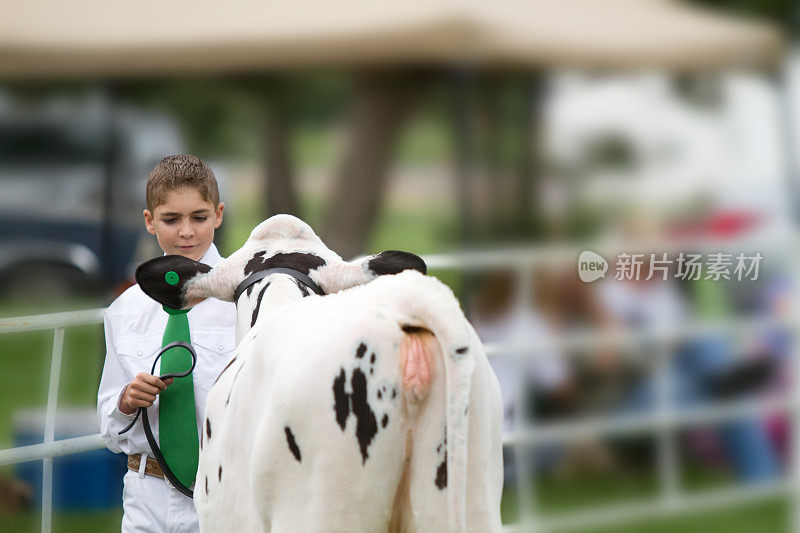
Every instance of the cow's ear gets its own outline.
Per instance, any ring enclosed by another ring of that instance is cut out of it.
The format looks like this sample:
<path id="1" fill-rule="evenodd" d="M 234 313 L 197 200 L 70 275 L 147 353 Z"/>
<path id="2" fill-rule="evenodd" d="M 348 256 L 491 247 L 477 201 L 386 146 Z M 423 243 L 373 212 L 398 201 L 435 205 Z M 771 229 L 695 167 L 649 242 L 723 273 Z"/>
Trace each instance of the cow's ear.
<path id="1" fill-rule="evenodd" d="M 195 289 L 198 276 L 208 274 L 212 269 L 207 265 L 179 255 L 168 255 L 155 258 L 139 265 L 136 271 L 136 281 L 147 295 L 161 304 L 174 309 L 188 309 L 213 294 L 198 294 Z"/>
<path id="2" fill-rule="evenodd" d="M 417 270 L 423 274 L 427 274 L 427 266 L 423 259 L 412 253 L 394 250 L 389 250 L 369 257 L 365 259 L 367 268 L 375 276 L 400 273 L 404 270 Z"/>
<path id="3" fill-rule="evenodd" d="M 398 251 L 386 251 L 375 255 L 363 257 L 348 263 L 332 263 L 311 272 L 311 277 L 328 293 L 332 293 L 367 283 L 380 275 L 396 274 L 408 269 L 417 270 L 425 274 L 427 270 L 425 262 L 419 257 L 411 253 Z"/>

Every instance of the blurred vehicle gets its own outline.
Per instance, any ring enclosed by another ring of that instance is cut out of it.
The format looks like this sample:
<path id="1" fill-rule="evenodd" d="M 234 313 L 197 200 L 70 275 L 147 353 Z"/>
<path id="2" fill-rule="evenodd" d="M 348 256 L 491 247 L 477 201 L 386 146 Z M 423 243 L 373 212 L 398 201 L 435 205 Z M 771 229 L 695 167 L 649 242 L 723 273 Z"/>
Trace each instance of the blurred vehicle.
<path id="1" fill-rule="evenodd" d="M 7 297 L 33 298 L 37 296 L 58 297 L 117 286 L 129 278 L 146 234 L 142 222 L 145 176 L 164 155 L 182 151 L 183 143 L 176 124 L 166 116 L 111 106 L 104 100 L 95 98 L 81 103 L 59 101 L 29 106 L 0 102 L 0 269 L 0 293 Z"/>

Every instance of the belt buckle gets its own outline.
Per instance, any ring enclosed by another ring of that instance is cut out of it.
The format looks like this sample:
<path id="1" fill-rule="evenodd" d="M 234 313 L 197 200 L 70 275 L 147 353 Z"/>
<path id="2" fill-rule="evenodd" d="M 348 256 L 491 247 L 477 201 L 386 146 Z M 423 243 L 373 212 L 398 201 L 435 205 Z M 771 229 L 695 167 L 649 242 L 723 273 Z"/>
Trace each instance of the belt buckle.
<path id="1" fill-rule="evenodd" d="M 169 488 L 175 489 L 174 485 L 170 482 L 169 478 L 168 478 L 165 473 L 163 478 Z"/>

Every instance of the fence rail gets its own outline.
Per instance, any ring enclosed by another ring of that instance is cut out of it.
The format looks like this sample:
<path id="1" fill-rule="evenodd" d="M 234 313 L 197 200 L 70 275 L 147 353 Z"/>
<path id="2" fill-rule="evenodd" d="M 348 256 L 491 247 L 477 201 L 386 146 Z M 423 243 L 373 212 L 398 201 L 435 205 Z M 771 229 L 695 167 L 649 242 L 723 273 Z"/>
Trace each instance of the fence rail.
<path id="1" fill-rule="evenodd" d="M 755 401 L 731 401 L 684 408 L 674 407 L 665 386 L 672 350 L 660 349 L 655 354 L 656 372 L 666 393 L 659 396 L 654 414 L 605 416 L 528 426 L 519 416 L 515 430 L 503 433 L 503 445 L 515 449 L 517 475 L 521 522 L 504 526 L 505 531 L 565 531 L 633 521 L 642 518 L 711 509 L 783 495 L 793 495 L 793 516 L 800 520 L 800 445 L 794 438 L 795 451 L 791 476 L 766 485 L 737 487 L 684 494 L 678 486 L 674 439 L 676 430 L 688 426 L 730 420 L 740 416 L 778 410 L 792 412 L 794 434 L 800 418 L 800 388 L 794 386 L 790 396 L 765 398 Z M 584 509 L 559 515 L 539 515 L 533 508 L 535 490 L 523 452 L 532 445 L 572 441 L 590 436 L 622 434 L 655 434 L 658 444 L 658 464 L 661 489 L 657 498 L 593 509 Z M 50 533 L 52 520 L 52 458 L 102 448 L 103 444 L 99 434 L 54 441 L 54 430 L 65 327 L 102 324 L 103 308 L 80 311 L 0 319 L 0 334 L 15 332 L 53 330 L 54 337 L 45 421 L 44 443 L 36 445 L 0 450 L 0 465 L 43 460 L 42 533 Z M 589 330 L 572 332 L 559 338 L 536 343 L 517 344 L 509 343 L 486 344 L 486 352 L 490 358 L 504 353 L 520 360 L 543 350 L 582 350 L 601 343 L 622 347 L 632 347 L 645 342 L 661 345 L 711 333 L 737 336 L 769 327 L 787 328 L 794 332 L 800 330 L 800 308 L 790 317 L 782 320 L 740 319 L 692 324 L 678 329 L 662 329 L 639 331 L 624 329 L 608 332 Z M 460 254 L 425 256 L 429 269 L 486 270 L 510 267 L 516 274 L 519 287 L 527 287 L 530 269 L 539 264 L 577 259 L 576 248 L 559 247 L 543 249 L 500 252 L 469 252 Z M 674 244 L 665 244 L 658 249 L 651 243 L 639 243 L 640 249 L 674 250 Z M 799 357 L 794 357 L 795 377 L 800 377 Z M 703 247 L 707 244 L 694 242 L 692 247 Z M 611 244 L 597 248 L 619 249 Z M 800 291 L 793 301 L 800 302 Z M 635 243 L 626 249 L 637 249 Z M 769 243 L 760 242 L 762 248 Z"/>

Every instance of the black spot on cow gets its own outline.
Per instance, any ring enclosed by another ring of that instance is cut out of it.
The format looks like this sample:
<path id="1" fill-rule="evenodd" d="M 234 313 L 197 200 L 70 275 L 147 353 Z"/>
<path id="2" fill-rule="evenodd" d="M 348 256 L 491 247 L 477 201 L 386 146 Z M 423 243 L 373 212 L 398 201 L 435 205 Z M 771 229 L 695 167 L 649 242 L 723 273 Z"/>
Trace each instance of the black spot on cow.
<path id="1" fill-rule="evenodd" d="M 351 403 L 352 411 L 357 420 L 356 435 L 360 447 L 362 458 L 362 465 L 368 457 L 368 448 L 377 432 L 378 428 L 376 417 L 369 404 L 367 392 L 367 379 L 364 373 L 357 368 L 352 371 L 351 382 L 352 393 L 350 397 Z"/>
<path id="2" fill-rule="evenodd" d="M 374 371 L 373 368 L 370 368 L 369 370 L 369 374 L 372 375 L 373 375 Z"/>
<path id="3" fill-rule="evenodd" d="M 264 257 L 267 251 L 263 250 L 254 254 L 252 258 L 245 264 L 244 270 L 245 276 L 248 276 L 256 272 L 256 271 L 263 270 Z"/>
<path id="4" fill-rule="evenodd" d="M 210 419 L 206 418 L 206 430 L 207 438 L 210 439 L 211 437 L 211 430 Z"/>
<path id="5" fill-rule="evenodd" d="M 356 351 L 355 357 L 359 359 L 363 358 L 366 352 L 367 346 L 363 343 L 361 343 L 358 347 Z"/>
<path id="6" fill-rule="evenodd" d="M 258 317 L 262 300 L 266 290 L 270 286 L 270 282 L 267 282 L 259 293 L 256 304 L 253 311 L 252 315 L 251 324 L 251 328 L 254 327 Z"/>
<path id="7" fill-rule="evenodd" d="M 333 385 L 334 403 L 334 407 L 337 422 L 343 431 L 345 430 L 346 422 L 350 412 L 349 395 L 345 393 L 345 382 L 346 380 L 345 371 L 342 367 L 340 374 L 335 379 Z"/>
<path id="8" fill-rule="evenodd" d="M 468 351 L 468 347 L 461 347 L 455 350 L 459 354 L 463 354 L 467 352 Z"/>
<path id="9" fill-rule="evenodd" d="M 391 397 L 392 399 L 396 399 L 395 398 L 397 394 L 397 388 L 395 387 L 393 387 Z"/>
<path id="10" fill-rule="evenodd" d="M 375 353 L 372 353 L 370 359 L 370 363 L 374 364 L 376 359 L 376 357 Z"/>
<path id="11" fill-rule="evenodd" d="M 373 274 L 378 275 L 396 274 L 408 269 L 414 269 L 426 275 L 427 269 L 425 262 L 419 257 L 414 254 L 401 251 L 391 250 L 382 252 L 368 261 L 368 268 Z"/>
<path id="12" fill-rule="evenodd" d="M 436 473 L 435 484 L 439 490 L 444 490 L 447 486 L 447 452 L 445 452 L 444 458 L 442 462 L 438 467 Z"/>
<path id="13" fill-rule="evenodd" d="M 245 277 L 259 270 L 263 269 L 259 267 L 263 264 L 263 258 L 267 251 L 260 251 L 255 254 L 247 263 L 244 269 Z M 254 285 L 251 284 L 246 290 L 247 297 L 251 296 L 253 289 Z"/>
<path id="14" fill-rule="evenodd" d="M 310 291 L 309 290 L 305 284 L 296 279 L 294 281 L 301 293 L 302 297 L 305 297 L 310 295 Z"/>
<path id="15" fill-rule="evenodd" d="M 218 478 L 221 483 L 222 470 L 222 467 L 220 464 L 218 471 Z"/>
<path id="16" fill-rule="evenodd" d="M 381 421 L 381 425 L 384 429 L 387 425 L 389 420 L 387 414 L 384 414 Z"/>
<path id="17" fill-rule="evenodd" d="M 297 252 L 283 253 L 278 253 L 272 256 L 265 258 L 265 250 L 255 254 L 247 263 L 244 270 L 245 276 L 248 276 L 256 272 L 273 268 L 287 268 L 295 270 L 307 275 L 313 270 L 321 267 L 326 264 L 325 260 L 314 254 Z"/>
<path id="18" fill-rule="evenodd" d="M 206 475 L 205 480 L 205 492 L 208 496 L 209 491 L 208 490 L 208 478 Z"/>
<path id="19" fill-rule="evenodd" d="M 447 434 L 446 436 L 447 428 L 446 424 L 445 423 L 444 430 L 444 435 L 442 440 L 436 449 L 437 454 L 441 452 L 444 448 L 446 454 Z"/>
<path id="20" fill-rule="evenodd" d="M 289 449 L 294 456 L 297 461 L 301 463 L 301 455 L 299 447 L 297 445 L 293 434 L 288 426 L 285 426 L 284 430 L 285 432 Z"/>

